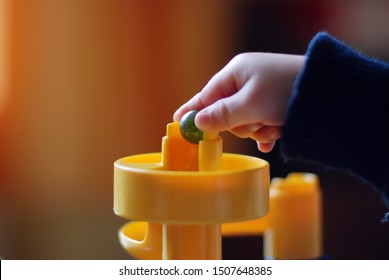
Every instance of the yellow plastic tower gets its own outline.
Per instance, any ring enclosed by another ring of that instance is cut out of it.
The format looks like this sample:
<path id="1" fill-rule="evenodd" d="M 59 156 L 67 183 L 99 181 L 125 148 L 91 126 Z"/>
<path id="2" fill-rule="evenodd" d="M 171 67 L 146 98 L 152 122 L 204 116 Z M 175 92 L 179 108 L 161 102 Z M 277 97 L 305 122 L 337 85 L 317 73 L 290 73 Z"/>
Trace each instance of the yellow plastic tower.
<path id="1" fill-rule="evenodd" d="M 316 259 L 322 256 L 322 227 L 321 198 L 321 193 L 317 176 L 309 173 L 291 173 L 285 179 L 279 178 L 273 178 L 271 183 L 270 194 L 270 209 L 269 213 L 270 225 L 264 234 L 264 256 L 277 259 Z"/>
<path id="2" fill-rule="evenodd" d="M 217 134 L 204 132 L 204 140 L 197 145 L 187 142 L 181 135 L 178 123 L 169 123 L 167 127 L 167 133 L 162 142 L 162 153 L 136 155 L 120 159 L 114 163 L 114 210 L 117 215 L 133 221 L 123 226 L 119 233 L 120 244 L 134 257 L 140 259 L 221 259 L 221 223 L 251 220 L 264 216 L 268 210 L 269 188 L 269 166 L 266 161 L 248 156 L 222 153 L 222 140 Z"/>
<path id="3" fill-rule="evenodd" d="M 256 220 L 237 223 L 222 224 L 222 232 L 223 236 L 237 236 L 260 235 L 264 234 L 264 257 L 275 259 L 316 259 L 322 257 L 322 217 L 321 194 L 318 177 L 314 174 L 310 173 L 291 173 L 285 178 L 273 178 L 271 181 L 270 190 L 269 213 L 264 217 Z"/>

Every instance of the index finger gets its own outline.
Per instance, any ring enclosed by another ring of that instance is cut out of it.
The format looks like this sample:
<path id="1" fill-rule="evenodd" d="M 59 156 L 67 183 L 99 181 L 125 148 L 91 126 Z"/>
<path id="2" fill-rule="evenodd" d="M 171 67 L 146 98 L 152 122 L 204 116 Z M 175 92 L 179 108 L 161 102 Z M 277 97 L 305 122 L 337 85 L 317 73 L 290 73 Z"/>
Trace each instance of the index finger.
<path id="1" fill-rule="evenodd" d="M 238 91 L 234 76 L 233 76 L 232 72 L 227 71 L 225 67 L 223 69 L 213 76 L 203 89 L 184 104 L 174 113 L 173 117 L 174 121 L 179 121 L 186 112 L 193 110 L 200 110 L 212 104 L 218 100 L 230 96 Z"/>

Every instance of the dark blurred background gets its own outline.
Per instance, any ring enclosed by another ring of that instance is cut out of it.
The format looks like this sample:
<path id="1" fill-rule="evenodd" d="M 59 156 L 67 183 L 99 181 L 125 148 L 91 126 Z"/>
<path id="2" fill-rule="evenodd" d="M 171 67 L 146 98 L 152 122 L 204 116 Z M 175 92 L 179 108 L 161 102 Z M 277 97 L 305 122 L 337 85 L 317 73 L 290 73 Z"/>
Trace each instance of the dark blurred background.
<path id="1" fill-rule="evenodd" d="M 128 155 L 160 151 L 161 140 L 176 108 L 200 90 L 212 75 L 225 65 L 235 54 L 248 51 L 275 52 L 303 54 L 311 38 L 320 30 L 326 30 L 368 55 L 389 61 L 389 1 L 353 0 L 336 1 L 332 0 L 235 0 L 192 1 L 188 0 L 145 1 L 99 0 L 0 0 L 0 256 L 7 259 L 123 259 L 130 258 L 121 248 L 117 239 L 117 229 L 127 221 L 114 215 L 112 186 L 113 162 L 117 159 Z M 266 159 L 271 163 L 271 177 L 284 176 L 293 171 L 317 173 L 320 179 L 323 193 L 324 252 L 338 259 L 389 259 L 389 225 L 380 222 L 386 210 L 378 194 L 355 178 L 341 172 L 301 163 L 284 163 L 277 148 L 269 154 L 259 153 L 253 141 L 236 138 L 227 133 L 223 133 L 225 151 L 253 155 Z M 223 238 L 223 259 L 241 259 L 262 258 L 261 237 Z M 354 139 L 363 143 L 367 139 Z"/>

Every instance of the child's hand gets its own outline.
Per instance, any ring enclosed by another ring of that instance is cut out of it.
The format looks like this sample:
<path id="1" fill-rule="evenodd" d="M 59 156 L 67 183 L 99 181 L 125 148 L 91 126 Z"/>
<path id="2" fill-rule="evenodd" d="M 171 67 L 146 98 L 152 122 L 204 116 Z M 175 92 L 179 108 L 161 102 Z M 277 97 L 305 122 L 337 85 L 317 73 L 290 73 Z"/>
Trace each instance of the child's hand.
<path id="1" fill-rule="evenodd" d="M 196 126 L 202 130 L 215 131 L 222 131 L 229 130 L 235 135 L 242 138 L 251 138 L 257 141 L 259 151 L 270 152 L 281 135 L 281 126 L 283 125 L 287 106 L 295 80 L 305 61 L 305 56 L 262 53 L 244 53 L 235 57 L 219 72 L 210 80 L 203 90 L 176 111 L 173 119 L 178 122 L 186 112 L 192 110 L 200 110 L 195 119 Z"/>

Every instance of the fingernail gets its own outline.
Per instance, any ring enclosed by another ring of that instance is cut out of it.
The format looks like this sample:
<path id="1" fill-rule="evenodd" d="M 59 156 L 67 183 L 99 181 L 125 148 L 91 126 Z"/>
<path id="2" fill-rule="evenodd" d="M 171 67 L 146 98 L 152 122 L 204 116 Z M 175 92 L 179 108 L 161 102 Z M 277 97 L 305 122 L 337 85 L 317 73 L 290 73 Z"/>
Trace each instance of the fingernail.
<path id="1" fill-rule="evenodd" d="M 178 122 L 179 120 L 177 113 L 176 111 L 173 115 L 173 121 Z"/>

